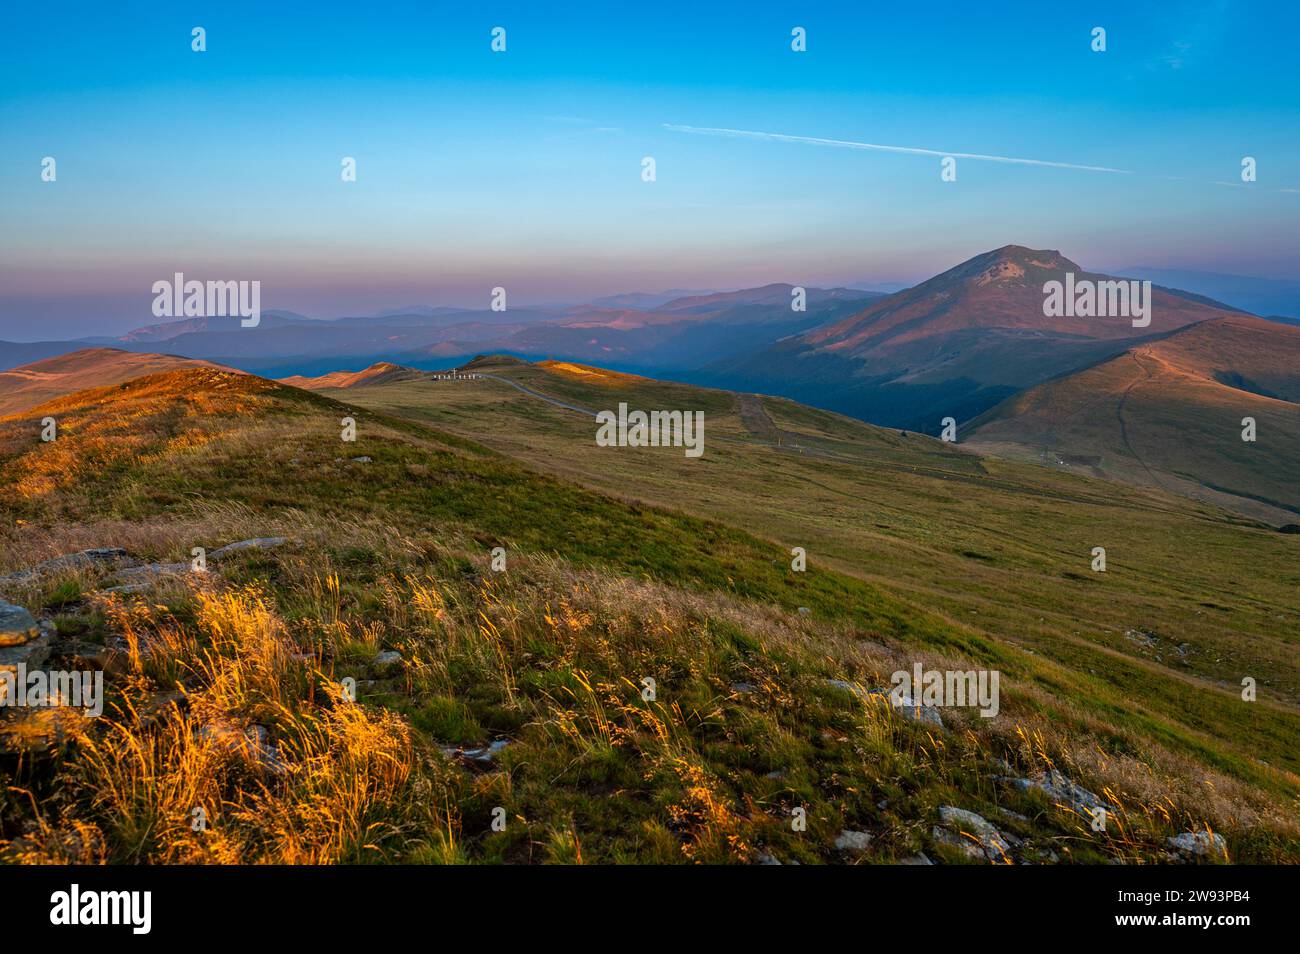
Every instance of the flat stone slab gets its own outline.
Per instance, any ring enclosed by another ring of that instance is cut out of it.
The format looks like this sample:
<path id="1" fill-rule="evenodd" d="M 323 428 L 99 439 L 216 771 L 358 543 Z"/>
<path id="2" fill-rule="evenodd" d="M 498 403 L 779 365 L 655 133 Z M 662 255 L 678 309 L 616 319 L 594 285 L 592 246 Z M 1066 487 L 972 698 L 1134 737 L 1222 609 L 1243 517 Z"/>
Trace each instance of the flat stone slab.
<path id="1" fill-rule="evenodd" d="M 0 647 L 21 646 L 36 638 L 40 634 L 36 621 L 29 611 L 22 607 L 0 600 Z"/>
<path id="2" fill-rule="evenodd" d="M 131 560 L 130 556 L 125 549 L 114 547 L 90 548 L 89 549 L 49 559 L 25 570 L 0 576 L 0 582 L 25 582 L 41 575 L 71 569 L 82 569 L 105 563 L 115 563 Z"/>
<path id="3" fill-rule="evenodd" d="M 212 551 L 207 554 L 207 559 L 219 559 L 223 557 L 240 551 L 254 549 L 269 549 L 281 546 L 287 542 L 287 538 L 281 537 L 267 537 L 263 538 L 254 538 L 241 541 L 224 546 Z"/>
<path id="4" fill-rule="evenodd" d="M 51 623 L 40 626 L 37 636 L 22 644 L 0 647 L 0 670 L 6 670 L 18 674 L 18 665 L 23 664 L 28 670 L 41 668 L 49 658 L 57 632 Z"/>

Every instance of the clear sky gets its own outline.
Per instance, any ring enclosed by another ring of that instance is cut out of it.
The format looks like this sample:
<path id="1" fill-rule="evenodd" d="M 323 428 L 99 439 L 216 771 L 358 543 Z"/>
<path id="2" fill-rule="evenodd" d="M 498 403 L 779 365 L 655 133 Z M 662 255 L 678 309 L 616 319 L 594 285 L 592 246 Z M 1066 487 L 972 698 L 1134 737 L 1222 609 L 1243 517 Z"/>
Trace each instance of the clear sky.
<path id="1" fill-rule="evenodd" d="M 507 286 L 513 303 L 574 300 L 617 291 L 916 280 L 1004 243 L 1056 249 L 1089 268 L 1175 267 L 1272 277 L 1300 278 L 1300 3 L 1282 2 L 959 3 L 473 3 L 73 2 L 54 5 L 11 2 L 0 7 L 0 337 L 20 340 L 115 332 L 151 321 L 152 283 L 182 270 L 189 279 L 261 279 L 263 306 L 328 317 L 412 304 L 486 305 L 491 286 Z M 940 156 L 821 144 L 807 138 L 1036 160 L 1063 166 L 957 159 L 957 182 L 940 181 Z M 1241 157 L 1257 158 L 1258 182 L 1240 184 Z M 357 159 L 357 182 L 340 181 L 342 157 Z M 791 51 L 791 28 L 807 29 L 807 52 Z M 207 52 L 191 51 L 192 27 L 207 29 Z M 490 50 L 492 27 L 506 28 L 506 53 Z M 642 157 L 654 156 L 658 181 L 642 182 Z M 57 181 L 41 181 L 43 157 L 57 159 Z M 1106 28 L 1107 52 L 1091 51 L 1094 26 Z M 673 127 L 777 134 L 736 136 Z"/>

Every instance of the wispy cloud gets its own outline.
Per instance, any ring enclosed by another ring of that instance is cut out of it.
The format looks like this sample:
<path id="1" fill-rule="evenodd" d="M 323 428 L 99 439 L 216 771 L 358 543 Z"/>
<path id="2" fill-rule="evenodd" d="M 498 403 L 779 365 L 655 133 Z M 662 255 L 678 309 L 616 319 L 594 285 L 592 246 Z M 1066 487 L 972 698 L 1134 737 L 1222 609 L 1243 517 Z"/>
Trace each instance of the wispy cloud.
<path id="1" fill-rule="evenodd" d="M 766 141 L 799 143 L 849 149 L 954 158 L 1012 164 L 1117 174 L 1129 174 L 1131 170 L 1047 160 L 928 149 L 924 148 L 792 135 L 769 132 L 663 123 L 663 128 L 678 132 Z"/>
<path id="2" fill-rule="evenodd" d="M 914 147 L 881 144 L 759 131 L 663 123 L 662 127 L 671 131 L 704 135 L 765 141 L 797 143 L 860 150 L 943 157 L 1094 172 L 1131 175 L 1142 175 L 1131 170 L 1047 160 L 945 151 Z M 1285 193 L 1296 193 L 1300 190 L 1292 187 L 1267 188 L 1239 182 L 1214 180 L 1208 181 L 1173 175 L 1150 176 L 1150 178 L 1184 181 Z"/>

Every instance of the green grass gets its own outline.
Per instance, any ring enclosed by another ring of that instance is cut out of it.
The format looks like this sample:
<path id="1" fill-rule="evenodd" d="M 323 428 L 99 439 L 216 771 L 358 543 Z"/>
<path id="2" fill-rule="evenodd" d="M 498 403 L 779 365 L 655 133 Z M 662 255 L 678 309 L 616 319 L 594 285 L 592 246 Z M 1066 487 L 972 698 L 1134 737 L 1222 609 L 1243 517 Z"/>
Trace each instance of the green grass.
<path id="1" fill-rule="evenodd" d="M 0 806 L 0 824 L 14 859 L 68 858 L 68 830 L 91 825 L 110 861 L 222 860 L 222 850 L 265 860 L 405 860 L 421 862 L 752 861 L 762 852 L 805 862 L 848 860 L 831 846 L 843 827 L 874 834 L 865 861 L 892 861 L 917 851 L 961 861 L 929 835 L 941 803 L 968 808 L 1068 861 L 1159 860 L 1166 835 L 1208 823 L 1228 836 L 1233 859 L 1272 861 L 1300 858 L 1294 823 L 1296 713 L 1288 668 L 1249 706 L 1213 682 L 1232 670 L 1222 662 L 1175 668 L 1104 632 L 1103 620 L 1140 612 L 1146 631 L 1174 632 L 1263 673 L 1286 649 L 1295 608 L 1273 539 L 1254 527 L 1178 501 L 978 459 L 926 439 L 898 436 L 774 400 L 766 407 L 777 429 L 794 433 L 805 454 L 774 450 L 751 435 L 725 395 L 642 381 L 598 389 L 527 366 L 513 371 L 526 384 L 588 406 L 707 407 L 706 457 L 594 448 L 591 421 L 487 381 L 347 391 L 344 405 L 288 390 L 206 391 L 189 377 L 61 406 L 63 443 L 53 450 L 29 439 L 19 422 L 0 422 L 6 525 L 3 570 L 82 545 L 124 543 L 147 558 L 178 560 L 241 537 L 282 533 L 297 541 L 283 550 L 232 557 L 207 583 L 236 602 L 207 603 L 191 579 L 163 585 L 129 615 L 97 593 L 107 572 L 33 583 L 15 597 L 60 611 L 60 631 L 115 635 L 137 626 L 142 655 L 135 679 L 114 685 L 116 705 L 141 704 L 180 681 L 191 710 L 263 722 L 285 753 L 317 753 L 261 802 L 249 778 L 201 759 L 203 740 L 173 741 L 174 772 L 226 804 L 218 846 L 194 838 L 153 800 L 114 803 L 104 795 L 111 760 L 93 760 L 101 728 L 18 780 L 38 794 L 65 791 L 41 838 L 15 838 L 31 821 L 29 804 L 14 797 Z M 993 721 L 946 712 L 952 731 L 936 734 L 827 685 L 828 678 L 878 685 L 919 658 L 936 667 L 991 666 L 1003 671 L 1003 716 Z M 1094 836 L 1078 818 L 996 781 L 999 757 L 1023 774 L 1057 763 L 1083 784 L 1123 798 L 1124 835 Z M 1159 559 L 1184 533 L 1221 558 L 1234 577 L 1258 566 L 1250 597 Z M 437 748 L 510 739 L 489 772 L 466 768 Z M 331 687 L 346 675 L 358 680 L 364 722 L 339 722 Z M 1104 581 L 1087 573 L 1089 539 L 1123 532 Z M 343 839 L 313 827 L 297 809 L 324 793 Z M 401 774 L 358 757 L 361 739 L 393 754 Z M 226 614 L 250 631 L 248 639 L 212 643 Z M 337 419 L 352 408 L 359 424 L 356 444 L 340 442 Z M 49 451 L 79 477 L 50 483 Z M 808 547 L 809 572 L 790 571 L 790 546 Z M 402 664 L 378 671 L 375 652 L 398 649 Z M 489 571 L 493 546 L 507 547 L 507 573 Z M 807 808 L 808 832 L 789 827 L 792 808 Z M 1180 627 L 1200 612 L 1218 614 L 1189 634 Z M 194 668 L 207 647 L 227 668 Z M 115 715 L 139 738 L 161 731 Z M 657 701 L 640 698 L 644 676 L 657 681 Z M 116 450 L 124 420 L 130 422 L 130 452 Z M 490 829 L 493 809 L 506 810 L 506 831 Z M 289 652 L 314 659 L 299 674 Z M 1238 633 L 1260 621 L 1256 640 Z"/>

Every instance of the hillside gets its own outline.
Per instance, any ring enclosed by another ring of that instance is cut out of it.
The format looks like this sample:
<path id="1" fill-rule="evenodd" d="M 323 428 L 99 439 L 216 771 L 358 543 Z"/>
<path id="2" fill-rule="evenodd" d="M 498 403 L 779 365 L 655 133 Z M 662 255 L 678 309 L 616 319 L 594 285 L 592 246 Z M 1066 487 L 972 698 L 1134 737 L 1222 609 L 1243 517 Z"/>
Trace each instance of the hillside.
<path id="1" fill-rule="evenodd" d="M 1036 460 L 1109 478 L 1160 486 L 1204 499 L 1276 523 L 1300 523 L 1300 347 L 1300 330 L 1260 319 L 1241 317 L 1196 324 L 1157 341 L 1146 343 L 1098 365 L 1037 386 L 1006 401 L 972 422 L 963 439 L 973 449 Z M 1256 440 L 1242 440 L 1244 417 L 1255 419 Z"/>
<path id="2" fill-rule="evenodd" d="M 1019 390 L 1117 354 L 1133 344 L 1190 324 L 1238 313 L 1206 298 L 1154 287 L 1149 327 L 1135 329 L 1129 317 L 1045 317 L 1043 285 L 1072 273 L 1078 281 L 1106 281 L 1108 276 L 1088 272 L 1057 252 L 1007 246 L 973 258 L 914 287 L 890 295 L 849 316 L 777 342 L 762 352 L 712 366 L 713 379 L 725 386 L 781 394 L 878 423 L 938 434 L 942 416 L 966 421 Z"/>
<path id="3" fill-rule="evenodd" d="M 169 370 L 206 366 L 208 362 L 162 354 L 137 354 L 113 348 L 90 348 L 52 357 L 0 373 L 0 416 L 15 413 L 58 397 L 88 388 L 123 382 L 143 375 Z"/>
<path id="4" fill-rule="evenodd" d="M 542 366 L 483 359 L 481 379 L 409 378 L 316 393 L 217 369 L 180 370 L 67 396 L 0 423 L 0 595 L 56 628 L 55 656 L 110 670 L 104 717 L 50 727 L 5 723 L 24 756 L 0 754 L 15 786 L 0 796 L 0 851 L 7 860 L 322 862 L 1099 862 L 1185 859 L 1168 839 L 1209 827 L 1223 839 L 1204 860 L 1296 860 L 1300 839 L 1290 808 L 1296 789 L 1295 579 L 1294 539 L 1168 498 L 975 456 L 792 404 L 685 387 L 563 362 Z M 867 694 L 919 660 L 934 668 L 996 667 L 1004 676 L 998 717 L 950 707 L 910 719 Z M 593 448 L 591 417 L 561 405 L 601 408 L 613 401 L 706 412 L 708 452 L 690 462 L 675 448 Z M 1159 550 L 1173 539 L 1214 557 L 1214 572 L 1171 568 Z M 1085 575 L 1089 540 L 1122 535 L 1106 580 Z M 1261 675 L 1261 701 L 1244 707 L 1233 688 L 1243 667 Z M 1104 798 L 1121 824 L 1093 833 L 1083 808 Z M 41 444 L 30 422 L 48 412 L 62 421 L 59 441 Z M 1151 636 L 1140 645 L 1113 629 L 1119 617 Z M 790 570 L 790 546 L 808 546 L 808 571 Z M 1249 572 L 1253 599 L 1237 600 L 1231 580 Z M 193 546 L 208 548 L 208 572 L 188 569 Z M 95 557 L 41 563 L 93 547 L 121 547 Z M 1166 623 L 1188 648 L 1165 658 Z M 341 441 L 342 418 L 357 420 L 356 443 Z M 203 833 L 189 824 L 197 805 L 211 822 Z M 791 827 L 793 809 L 806 811 L 807 830 Z"/>
<path id="5" fill-rule="evenodd" d="M 335 388 L 344 389 L 360 385 L 391 382 L 423 377 L 423 372 L 387 362 L 379 362 L 362 370 L 354 372 L 332 372 L 325 375 L 314 377 L 292 376 L 280 379 L 281 383 L 311 390 Z"/>

